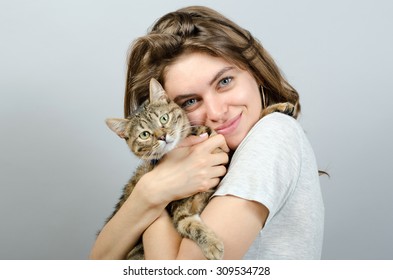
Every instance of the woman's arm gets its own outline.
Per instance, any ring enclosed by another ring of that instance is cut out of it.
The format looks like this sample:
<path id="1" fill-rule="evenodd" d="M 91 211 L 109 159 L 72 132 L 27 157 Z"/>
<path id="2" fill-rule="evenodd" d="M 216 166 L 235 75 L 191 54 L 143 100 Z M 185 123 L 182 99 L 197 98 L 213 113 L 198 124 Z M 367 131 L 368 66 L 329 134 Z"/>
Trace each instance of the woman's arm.
<path id="1" fill-rule="evenodd" d="M 209 203 L 201 215 L 201 217 L 205 224 L 215 232 L 224 241 L 224 259 L 240 259 L 244 256 L 248 249 L 263 227 L 269 213 L 268 209 L 263 205 L 257 202 L 248 200 L 233 196 L 219 196 L 213 198 Z M 189 239 L 184 238 L 179 243 L 179 236 L 168 217 L 162 216 L 147 229 L 144 235 L 144 243 L 146 256 L 156 259 L 205 259 L 204 255 L 196 243 Z M 164 250 L 156 250 L 156 248 L 161 248 Z"/>
<path id="2" fill-rule="evenodd" d="M 162 259 L 172 260 L 176 258 L 182 238 L 181 237 L 174 227 L 171 219 L 167 211 L 163 211 L 161 216 L 147 229 L 143 235 L 143 241 L 144 247 L 145 259 L 152 260 L 164 260 Z"/>
<path id="3" fill-rule="evenodd" d="M 213 198 L 202 213 L 201 217 L 205 224 L 213 230 L 224 242 L 224 259 L 242 259 L 245 254 L 263 227 L 269 213 L 268 209 L 260 203 L 233 196 L 228 195 L 226 196 L 218 196 Z M 179 251 L 177 259 L 205 259 L 201 251 L 197 245 L 192 241 L 188 239 L 183 239 Z"/>
<path id="4" fill-rule="evenodd" d="M 160 216 L 165 206 L 165 202 L 157 203 L 158 199 L 152 196 L 153 191 L 149 191 L 149 185 L 145 181 L 149 182 L 148 176 L 143 176 L 130 196 L 119 210 L 104 227 L 99 234 L 93 247 L 90 256 L 91 259 L 125 259 L 126 256 L 135 245 L 146 228 L 156 219 Z"/>

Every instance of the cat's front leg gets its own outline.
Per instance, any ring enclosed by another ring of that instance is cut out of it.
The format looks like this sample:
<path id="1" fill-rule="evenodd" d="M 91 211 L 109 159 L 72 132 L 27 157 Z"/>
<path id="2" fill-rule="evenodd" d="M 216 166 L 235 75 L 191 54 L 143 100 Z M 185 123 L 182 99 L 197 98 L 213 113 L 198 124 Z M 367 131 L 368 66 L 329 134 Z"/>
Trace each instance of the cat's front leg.
<path id="1" fill-rule="evenodd" d="M 197 215 L 188 216 L 181 219 L 177 224 L 177 229 L 180 234 L 184 237 L 188 238 L 196 242 L 201 249 L 205 257 L 210 260 L 219 260 L 223 258 L 224 250 L 224 245 L 220 238 L 210 229 L 203 223 L 199 215 L 195 214 Z"/>

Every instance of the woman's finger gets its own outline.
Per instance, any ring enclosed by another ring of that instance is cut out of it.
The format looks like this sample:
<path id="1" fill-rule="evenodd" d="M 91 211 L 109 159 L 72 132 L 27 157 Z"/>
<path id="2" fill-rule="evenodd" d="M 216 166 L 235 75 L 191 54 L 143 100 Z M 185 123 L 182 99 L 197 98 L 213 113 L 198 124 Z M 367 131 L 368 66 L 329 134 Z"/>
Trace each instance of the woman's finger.
<path id="1" fill-rule="evenodd" d="M 204 141 L 209 138 L 208 134 L 206 133 L 205 133 L 198 136 L 192 135 L 187 137 L 180 142 L 177 146 L 178 147 L 189 147 L 195 145 Z"/>
<path id="2" fill-rule="evenodd" d="M 215 152 L 217 152 L 214 150 L 220 149 L 225 152 L 227 153 L 230 151 L 228 146 L 227 146 L 225 138 L 223 135 L 218 134 L 213 136 L 212 136 L 206 141 L 197 146 L 196 149 L 204 150 L 208 150 L 210 153 Z"/>
<path id="3" fill-rule="evenodd" d="M 225 165 L 229 162 L 229 158 L 228 154 L 224 152 L 219 152 L 221 153 L 214 153 L 212 156 L 212 162 L 211 166 Z"/>

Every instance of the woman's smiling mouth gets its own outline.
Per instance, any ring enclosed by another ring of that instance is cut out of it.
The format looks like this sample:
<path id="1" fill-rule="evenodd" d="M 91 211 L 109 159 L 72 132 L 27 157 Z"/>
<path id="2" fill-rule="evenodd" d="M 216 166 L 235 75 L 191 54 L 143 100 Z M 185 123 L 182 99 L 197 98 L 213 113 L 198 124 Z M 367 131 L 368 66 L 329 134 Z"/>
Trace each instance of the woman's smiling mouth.
<path id="1" fill-rule="evenodd" d="M 240 114 L 234 118 L 227 121 L 222 125 L 214 129 L 219 134 L 225 135 L 230 134 L 234 131 L 235 131 L 239 124 L 241 119 L 242 114 Z"/>

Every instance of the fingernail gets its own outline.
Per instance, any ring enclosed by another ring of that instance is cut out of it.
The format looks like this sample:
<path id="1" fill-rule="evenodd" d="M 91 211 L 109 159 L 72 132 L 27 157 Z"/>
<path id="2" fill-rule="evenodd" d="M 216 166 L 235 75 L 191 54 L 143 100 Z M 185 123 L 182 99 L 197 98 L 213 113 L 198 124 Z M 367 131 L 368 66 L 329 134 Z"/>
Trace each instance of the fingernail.
<path id="1" fill-rule="evenodd" d="M 199 137 L 204 138 L 208 136 L 208 133 L 205 132 L 205 133 L 200 134 Z"/>

